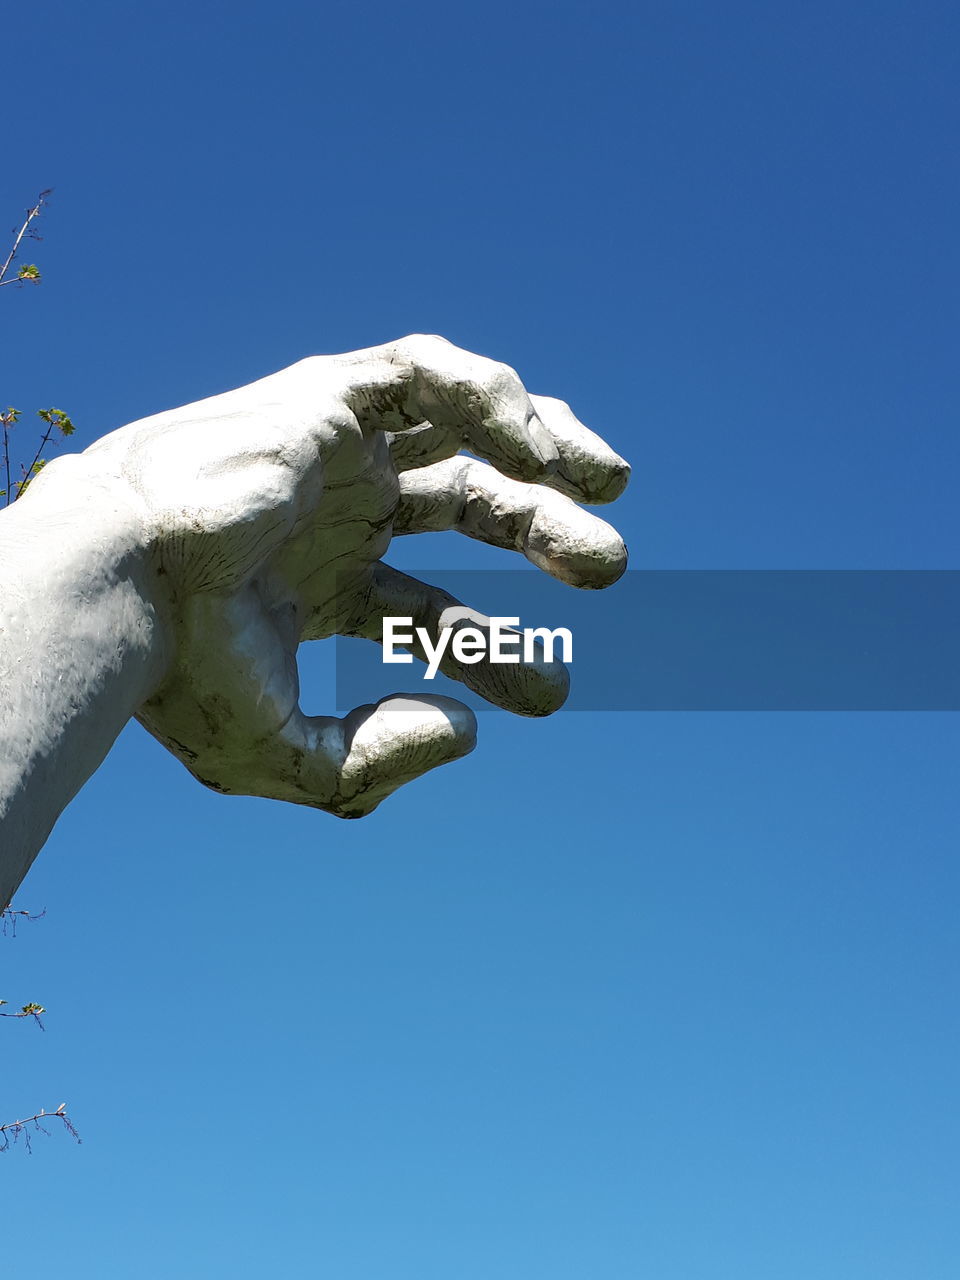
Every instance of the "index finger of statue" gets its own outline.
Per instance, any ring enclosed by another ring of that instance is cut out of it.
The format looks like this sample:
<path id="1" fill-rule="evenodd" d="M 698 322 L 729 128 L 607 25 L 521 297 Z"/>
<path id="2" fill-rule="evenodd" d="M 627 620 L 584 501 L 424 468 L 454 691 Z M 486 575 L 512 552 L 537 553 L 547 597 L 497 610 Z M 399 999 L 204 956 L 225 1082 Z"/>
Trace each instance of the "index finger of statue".
<path id="1" fill-rule="evenodd" d="M 441 432 L 452 432 L 466 449 L 491 463 L 504 474 L 520 481 L 542 481 L 553 474 L 559 464 L 559 454 L 550 432 L 544 426 L 518 376 L 509 366 L 461 349 L 439 337 L 415 335 L 343 359 L 351 375 L 347 398 L 361 425 L 393 432 L 408 431 L 429 422 Z"/>

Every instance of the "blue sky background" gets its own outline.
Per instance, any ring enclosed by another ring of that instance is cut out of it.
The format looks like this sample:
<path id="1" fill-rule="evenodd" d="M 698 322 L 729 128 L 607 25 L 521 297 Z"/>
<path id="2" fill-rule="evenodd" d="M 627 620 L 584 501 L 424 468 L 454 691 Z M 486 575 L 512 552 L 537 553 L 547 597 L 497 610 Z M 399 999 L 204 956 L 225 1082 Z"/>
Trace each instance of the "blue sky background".
<path id="1" fill-rule="evenodd" d="M 59 1134 L 0 1160 L 6 1259 L 34 1277 L 330 1277 L 334 1280 L 769 1280 L 952 1280 L 959 1272 L 957 938 L 960 724 L 954 714 L 560 714 L 548 722 L 484 715 L 476 754 L 411 786 L 362 823 L 205 791 L 135 725 L 63 818 L 18 898 L 48 916 L 1 941 L 4 998 L 45 1003 L 47 1031 L 3 1025 L 3 1119 L 68 1100 L 84 1145 Z M 957 568 L 958 17 L 947 3 L 311 4 L 49 2 L 6 15 L 4 205 L 10 226 L 41 187 L 56 187 L 35 259 L 45 283 L 3 295 L 3 403 L 68 408 L 81 446 L 128 420 L 249 381 L 312 352 L 346 350 L 425 330 L 512 363 L 533 391 L 561 396 L 635 464 L 632 489 L 612 513 L 639 568 Z M 449 535 L 397 546 L 397 565 L 502 569 L 510 557 Z M 303 661 L 307 709 L 324 711 L 331 667 L 322 647 Z"/>

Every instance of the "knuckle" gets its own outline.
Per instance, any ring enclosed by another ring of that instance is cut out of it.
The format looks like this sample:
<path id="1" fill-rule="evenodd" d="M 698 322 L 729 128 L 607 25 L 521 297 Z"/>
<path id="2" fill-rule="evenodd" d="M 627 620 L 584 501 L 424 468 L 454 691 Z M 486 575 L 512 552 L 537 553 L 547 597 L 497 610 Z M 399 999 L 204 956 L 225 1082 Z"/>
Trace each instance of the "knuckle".
<path id="1" fill-rule="evenodd" d="M 439 354 L 448 354 L 452 344 L 439 335 L 416 333 L 407 335 L 393 344 L 395 349 L 403 355 L 414 360 L 428 362 Z"/>
<path id="2" fill-rule="evenodd" d="M 484 389 L 489 397 L 496 403 L 515 403 L 522 398 L 525 412 L 527 408 L 526 392 L 518 373 L 510 366 L 501 362 L 490 361 L 483 380 Z"/>

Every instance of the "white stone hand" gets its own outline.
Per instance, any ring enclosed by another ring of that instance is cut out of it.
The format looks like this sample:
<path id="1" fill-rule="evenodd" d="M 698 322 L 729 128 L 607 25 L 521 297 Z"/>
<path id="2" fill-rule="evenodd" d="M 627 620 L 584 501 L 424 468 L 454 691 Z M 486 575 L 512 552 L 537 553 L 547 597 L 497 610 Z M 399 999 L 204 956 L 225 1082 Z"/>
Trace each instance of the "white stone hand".
<path id="1" fill-rule="evenodd" d="M 629 476 L 627 465 L 575 419 L 563 402 L 528 396 L 514 371 L 435 338 L 417 337 L 345 356 L 312 358 L 246 388 L 123 428 L 90 451 L 119 456 L 119 469 L 152 510 L 157 572 L 169 582 L 175 658 L 166 680 L 138 712 L 140 720 L 204 782 L 220 791 L 250 793 L 297 801 L 350 817 L 367 813 L 400 784 L 473 748 L 475 719 L 466 706 L 444 697 L 390 698 L 340 719 L 306 716 L 299 710 L 296 648 L 301 640 L 341 633 L 380 638 L 383 615 L 412 616 L 434 634 L 453 599 L 380 563 L 393 534 L 448 529 L 522 552 L 542 569 L 578 587 L 605 587 L 623 572 L 626 551 L 616 533 L 565 496 L 596 502 L 616 498 Z M 502 706 L 528 714 L 546 714 L 563 701 L 567 680 L 561 667 L 460 666 L 450 658 L 443 669 Z M 463 447 L 487 459 L 453 457 Z"/>
<path id="2" fill-rule="evenodd" d="M 64 805 L 99 763 L 126 718 L 133 714 L 202 781 L 216 789 L 292 800 L 348 817 L 362 816 L 403 783 L 472 749 L 476 735 L 472 711 L 445 697 L 393 697 L 339 719 L 306 716 L 300 711 L 296 653 L 299 641 L 342 633 L 380 640 L 382 616 L 409 616 L 435 636 L 459 602 L 381 563 L 392 535 L 450 529 L 522 553 L 535 565 L 575 587 L 607 587 L 625 569 L 626 553 L 616 531 L 575 504 L 613 501 L 625 487 L 630 468 L 559 401 L 528 395 L 513 370 L 433 337 L 416 337 L 346 355 L 311 358 L 249 386 L 131 424 L 103 438 L 82 454 L 54 461 L 0 522 L 0 563 L 8 621 L 0 620 L 0 677 L 7 673 L 8 721 L 1 719 L 0 819 L 8 865 L 0 889 L 18 880 Z M 559 665 L 465 666 L 448 657 L 441 668 L 490 700 L 522 714 L 547 714 L 564 701 L 567 677 Z"/>

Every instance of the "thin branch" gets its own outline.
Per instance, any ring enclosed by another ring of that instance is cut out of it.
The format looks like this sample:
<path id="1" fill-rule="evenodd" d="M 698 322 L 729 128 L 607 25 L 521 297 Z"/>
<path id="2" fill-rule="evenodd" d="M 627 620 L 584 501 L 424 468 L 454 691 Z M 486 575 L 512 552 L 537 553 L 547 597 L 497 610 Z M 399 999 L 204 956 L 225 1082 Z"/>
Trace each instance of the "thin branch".
<path id="1" fill-rule="evenodd" d="M 21 1139 L 29 1155 L 32 1151 L 32 1131 L 50 1134 L 41 1122 L 46 1119 L 59 1119 L 78 1143 L 82 1140 L 66 1112 L 66 1104 L 62 1102 L 55 1112 L 49 1113 L 42 1109 L 30 1117 L 0 1125 L 0 1153 Z M 0 287 L 40 276 L 34 268 L 23 268 L 33 275 L 5 278 L 25 237 L 37 238 L 36 233 L 30 231 L 31 223 L 40 216 L 50 190 L 41 192 L 35 205 L 27 211 L 24 221 L 17 232 L 12 246 L 0 269 Z M 2 415 L 3 439 L 3 467 L 6 483 L 5 497 L 7 506 L 12 501 L 9 438 L 9 421 L 7 415 Z M 45 913 L 35 916 L 24 910 L 15 910 L 7 903 L 0 912 L 3 932 L 6 933 L 8 918 L 12 923 L 12 930 L 15 935 L 17 918 L 38 919 Z M 1 1017 L 21 1018 L 32 1017 L 43 1030 L 39 1015 L 45 1010 L 41 1006 L 32 1002 L 13 1014 L 0 1012 Z M 25 478 L 29 480 L 56 423 L 53 419 L 48 419 L 48 426 Z"/>
<path id="2" fill-rule="evenodd" d="M 8 423 L 4 415 L 3 424 L 3 457 L 6 483 L 5 492 L 5 505 L 10 505 L 12 500 L 11 491 L 11 481 L 10 464 Z"/>
<path id="3" fill-rule="evenodd" d="M 49 1113 L 42 1109 L 31 1117 L 0 1125 L 0 1152 L 5 1151 L 22 1137 L 28 1154 L 32 1151 L 30 1125 L 34 1130 L 49 1136 L 49 1131 L 41 1124 L 42 1120 L 59 1119 L 63 1122 L 66 1129 L 79 1144 L 82 1140 L 66 1112 L 66 1103 L 61 1103 L 55 1112 Z"/>
<path id="4" fill-rule="evenodd" d="M 48 424 L 29 467 L 22 468 L 22 479 L 14 485 L 11 474 L 10 439 L 10 428 L 19 418 L 19 412 L 11 408 L 0 415 L 3 433 L 3 451 L 2 464 L 6 485 L 3 491 L 4 505 L 8 506 L 23 493 L 43 464 L 42 455 L 51 438 L 55 427 L 65 436 L 72 434 L 74 428 L 69 416 L 57 409 L 37 411 Z M 0 286 L 27 281 L 39 282 L 41 274 L 36 265 L 22 265 L 16 275 L 8 278 L 8 273 L 25 237 L 35 239 L 40 238 L 30 224 L 41 215 L 52 188 L 40 192 L 36 204 L 28 210 L 19 230 L 15 232 L 13 244 L 5 260 L 0 267 Z"/>
<path id="5" fill-rule="evenodd" d="M 47 197 L 50 193 L 50 189 L 40 193 L 36 205 L 27 211 L 26 217 L 16 236 L 12 247 L 0 270 L 0 284 L 13 282 L 5 280 L 6 275 L 16 255 L 22 241 L 34 219 L 40 216 Z"/>
<path id="6" fill-rule="evenodd" d="M 41 1030 L 45 1030 L 39 1015 L 47 1011 L 44 1007 L 35 1003 L 31 1003 L 23 1006 L 20 1011 L 8 1013 L 4 1012 L 0 1012 L 0 1017 L 11 1018 L 23 1018 L 32 1017 L 40 1028 Z M 0 1000 L 0 1005 L 7 1002 Z"/>
<path id="7" fill-rule="evenodd" d="M 19 497 L 23 489 L 32 477 L 35 467 L 40 460 L 44 449 L 49 441 L 55 424 L 53 421 L 49 421 L 47 428 L 41 440 L 38 448 L 29 468 L 23 468 L 24 479 L 19 484 L 19 490 L 17 496 Z"/>
<path id="8" fill-rule="evenodd" d="M 29 484 L 46 464 L 46 460 L 42 458 L 43 451 L 50 441 L 55 427 L 64 438 L 72 435 L 75 429 L 73 422 L 64 411 L 54 408 L 37 411 L 38 415 L 48 424 L 29 467 L 21 465 L 22 479 L 15 484 L 16 494 L 7 493 L 7 503 L 22 496 Z M 5 420 L 1 414 L 0 420 L 9 423 L 10 410 Z"/>
<path id="9" fill-rule="evenodd" d="M 46 909 L 34 914 L 24 909 L 16 909 L 9 906 L 0 912 L 0 932 L 3 936 L 7 936 L 9 923 L 9 936 L 16 938 L 17 925 L 21 917 L 29 921 L 35 921 L 45 917 Z"/>

